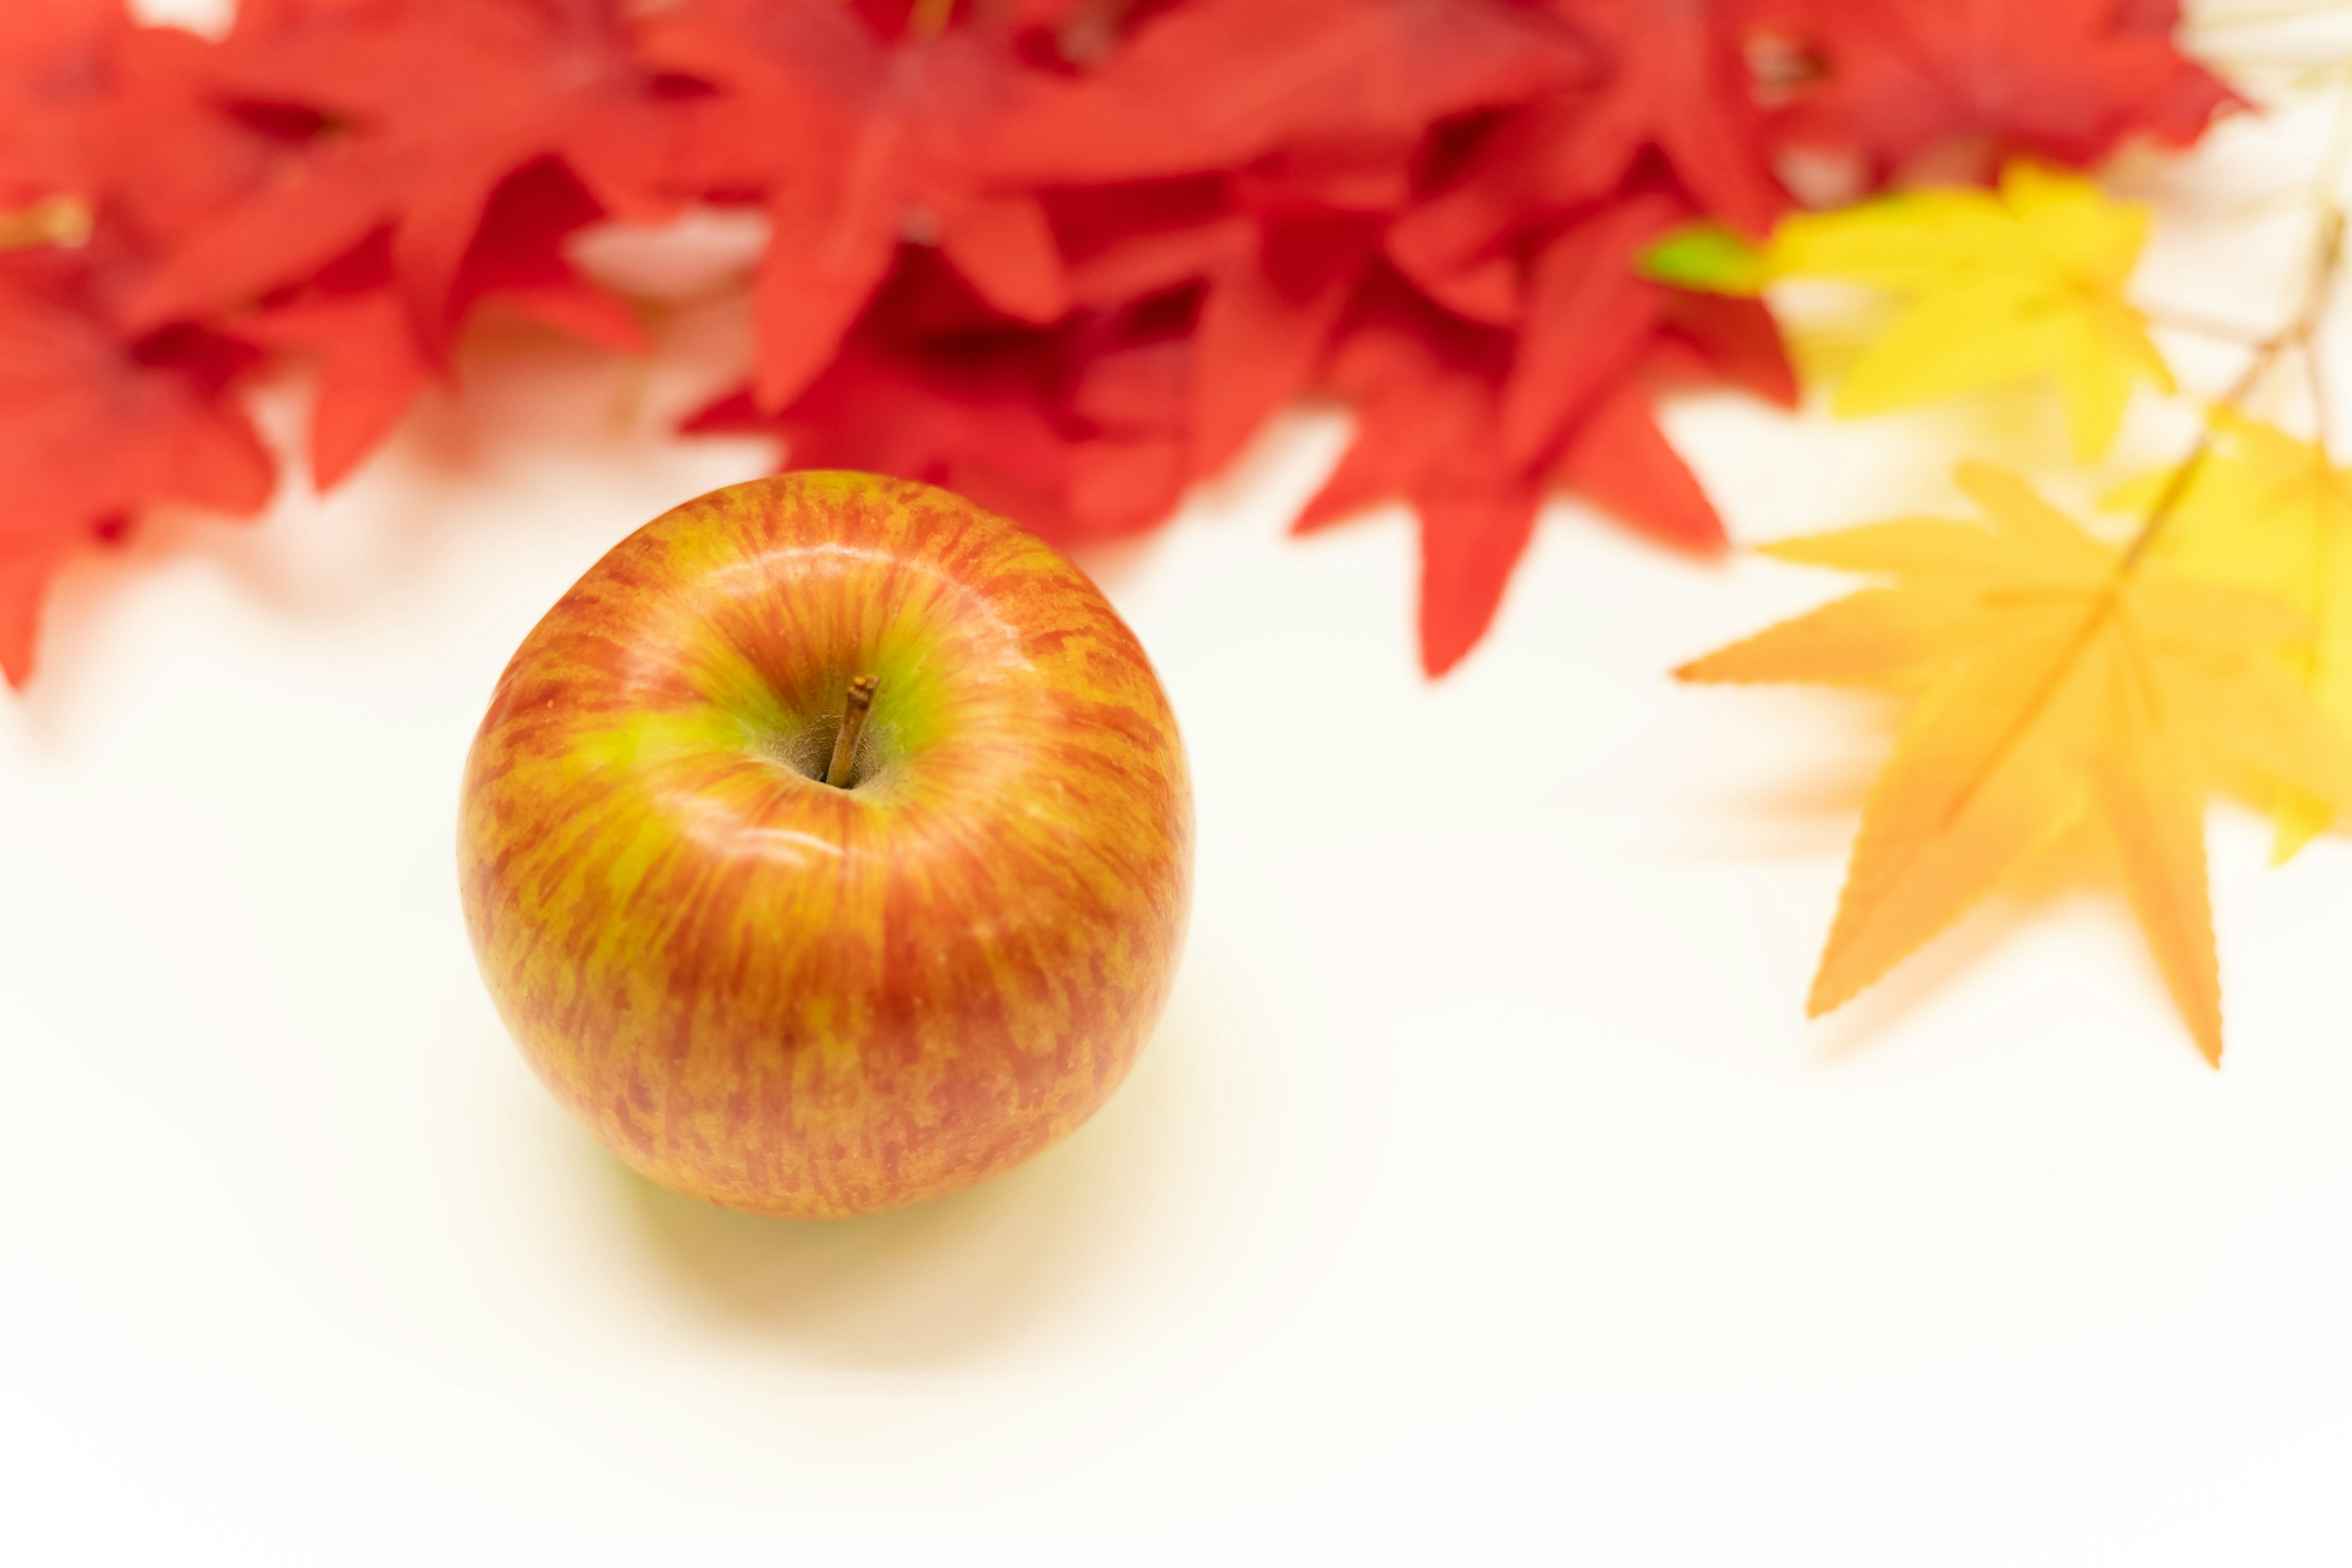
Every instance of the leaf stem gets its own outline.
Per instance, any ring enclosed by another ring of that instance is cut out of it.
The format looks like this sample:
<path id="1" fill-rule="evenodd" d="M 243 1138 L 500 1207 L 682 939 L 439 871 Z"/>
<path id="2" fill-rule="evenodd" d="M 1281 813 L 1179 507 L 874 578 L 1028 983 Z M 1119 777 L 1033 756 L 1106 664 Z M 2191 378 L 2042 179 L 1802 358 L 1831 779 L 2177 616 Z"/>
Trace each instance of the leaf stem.
<path id="1" fill-rule="evenodd" d="M 2216 435 L 2213 415 L 2235 412 L 2242 407 L 2284 353 L 2308 344 L 2326 310 L 2341 258 L 2346 218 L 2342 208 L 2332 204 L 2322 209 L 2311 273 L 2296 312 L 2288 323 L 2259 344 L 2241 375 L 2210 408 L 2195 444 L 2157 496 L 2117 563 L 2117 580 L 2135 570 L 2158 541 L 2212 449 Z"/>
<path id="2" fill-rule="evenodd" d="M 2346 215 L 2332 203 L 2322 209 L 2311 274 L 2295 313 L 2287 324 L 2260 342 L 2239 377 L 2210 409 L 2196 441 L 2157 495 L 2133 537 L 2120 553 L 2105 587 L 2090 603 L 2082 621 L 1981 769 L 1957 792 L 1945 815 L 1942 826 L 1948 830 L 1971 805 L 1988 779 L 2053 699 L 2075 664 L 2121 604 L 2125 584 L 2147 558 L 2210 454 L 2216 438 L 2215 416 L 2242 408 L 2284 353 L 2308 344 L 2325 313 L 2341 258 Z"/>

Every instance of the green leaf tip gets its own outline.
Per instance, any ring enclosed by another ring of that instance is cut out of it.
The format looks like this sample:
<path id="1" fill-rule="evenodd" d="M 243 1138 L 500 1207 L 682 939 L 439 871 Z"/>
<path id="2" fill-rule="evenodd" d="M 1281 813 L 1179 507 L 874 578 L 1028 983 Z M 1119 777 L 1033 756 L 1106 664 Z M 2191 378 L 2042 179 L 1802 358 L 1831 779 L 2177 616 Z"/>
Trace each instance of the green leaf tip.
<path id="1" fill-rule="evenodd" d="M 1717 223 L 1702 222 L 1681 226 L 1665 234 L 1641 256 L 1637 268 L 1645 277 L 1687 289 L 1735 296 L 1752 296 L 1759 292 L 1769 277 L 1765 253 L 1733 231 Z"/>

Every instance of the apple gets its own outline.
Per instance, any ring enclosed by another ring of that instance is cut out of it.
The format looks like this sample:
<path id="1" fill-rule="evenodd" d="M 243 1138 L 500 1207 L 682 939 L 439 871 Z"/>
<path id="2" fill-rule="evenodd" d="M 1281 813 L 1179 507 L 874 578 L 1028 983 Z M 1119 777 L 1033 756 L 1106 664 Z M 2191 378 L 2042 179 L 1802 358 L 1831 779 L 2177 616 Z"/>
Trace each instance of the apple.
<path id="1" fill-rule="evenodd" d="M 552 1093 L 624 1162 L 660 1183 L 733 1208 L 798 1216 L 845 1216 L 967 1187 L 1034 1155 L 1086 1121 L 1124 1079 L 1165 1004 L 1189 912 L 1192 828 L 1190 780 L 1171 708 L 1139 641 L 1087 578 L 1044 543 L 945 490 L 860 474 L 803 472 L 717 490 L 655 520 L 601 559 L 531 631 L 502 674 L 465 767 L 459 853 L 463 908 L 483 976 L 510 1034 Z"/>

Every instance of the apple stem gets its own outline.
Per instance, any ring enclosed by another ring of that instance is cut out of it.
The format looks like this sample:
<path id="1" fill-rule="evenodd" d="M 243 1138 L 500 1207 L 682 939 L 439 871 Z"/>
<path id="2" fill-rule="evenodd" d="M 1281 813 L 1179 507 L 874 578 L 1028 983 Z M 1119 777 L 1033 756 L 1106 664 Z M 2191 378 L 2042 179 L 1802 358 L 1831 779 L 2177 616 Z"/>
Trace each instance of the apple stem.
<path id="1" fill-rule="evenodd" d="M 854 766 L 858 741 L 867 718 L 879 678 L 870 674 L 855 677 L 848 685 L 844 713 L 824 782 L 835 787 L 847 788 Z"/>

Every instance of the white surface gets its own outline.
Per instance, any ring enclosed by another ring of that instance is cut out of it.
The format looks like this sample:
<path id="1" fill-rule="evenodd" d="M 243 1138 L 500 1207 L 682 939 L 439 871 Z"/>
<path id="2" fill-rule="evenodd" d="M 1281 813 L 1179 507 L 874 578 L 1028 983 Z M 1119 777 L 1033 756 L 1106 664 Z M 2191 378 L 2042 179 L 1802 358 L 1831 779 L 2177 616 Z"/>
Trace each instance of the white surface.
<path id="1" fill-rule="evenodd" d="M 1435 689 L 1413 670 L 1411 531 L 1399 513 L 1302 544 L 1279 533 L 1345 438 L 1335 416 L 1298 416 L 1153 542 L 1087 560 L 1155 654 L 1188 731 L 1201 805 L 1200 902 L 1177 1001 L 1133 1080 L 1074 1141 L 993 1185 L 917 1210 L 827 1226 L 751 1220 L 676 1199 L 620 1171 L 528 1079 L 475 979 L 451 885 L 454 796 L 462 752 L 501 662 L 536 616 L 603 549 L 670 502 L 761 468 L 756 444 L 674 444 L 650 433 L 718 375 L 737 323 L 719 311 L 681 322 L 648 388 L 624 369 L 545 345 L 487 355 L 459 415 L 436 404 L 344 495 L 289 500 L 253 530 L 187 519 L 67 580 L 35 692 L 0 706 L 0 1491 L 11 1562 L 688 1561 L 894 1562 L 2332 1563 L 2352 1555 L 2352 846 L 2330 840 L 2274 874 L 2258 822 L 2218 812 L 2214 861 L 2232 1043 L 2222 1074 L 2199 1064 L 2096 868 L 2041 876 L 1829 1024 L 1803 1026 L 1800 1005 L 1886 717 L 1836 697 L 1681 689 L 1666 667 L 1836 590 L 1834 579 L 1758 562 L 1694 568 L 1563 508 L 1545 527 L 1489 644 Z M 2014 399 L 1850 428 L 1715 399 L 1673 420 L 1744 538 L 1949 500 L 1948 459 L 1990 437 L 2063 461 L 2048 404 Z M 2295 237 L 2236 199 L 2303 130 L 2241 131 L 2165 186 L 2178 213 L 2145 292 L 2264 321 Z M 2165 453 L 2180 421 L 2143 408 L 2137 457 Z"/>

